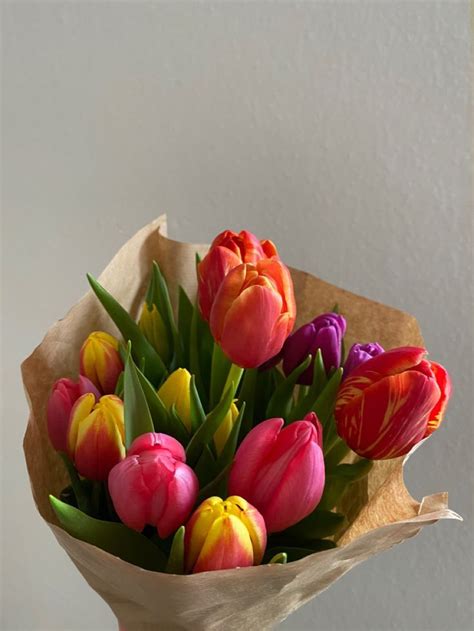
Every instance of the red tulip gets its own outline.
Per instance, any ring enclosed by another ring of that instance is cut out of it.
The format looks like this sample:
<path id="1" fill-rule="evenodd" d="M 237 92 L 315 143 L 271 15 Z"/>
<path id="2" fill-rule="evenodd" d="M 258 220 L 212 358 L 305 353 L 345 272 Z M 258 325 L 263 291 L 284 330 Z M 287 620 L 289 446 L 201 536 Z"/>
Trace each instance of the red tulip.
<path id="1" fill-rule="evenodd" d="M 171 437 L 163 434 L 150 433 L 141 436 L 134 441 L 130 447 L 127 457 L 114 467 L 109 475 L 108 482 L 110 494 L 116 511 L 123 523 L 134 530 L 141 531 L 148 524 L 156 527 L 161 538 L 166 538 L 186 521 L 195 503 L 199 487 L 197 478 L 193 470 L 184 463 L 185 453 L 180 443 Z"/>
<path id="2" fill-rule="evenodd" d="M 255 264 L 258 260 L 268 258 L 279 258 L 275 245 L 270 241 L 259 241 L 255 235 L 247 231 L 237 233 L 227 230 L 218 235 L 212 243 L 208 253 L 198 266 L 198 296 L 201 313 L 205 320 L 209 319 L 213 302 L 223 280 L 230 270 L 243 263 L 250 263 Z"/>
<path id="3" fill-rule="evenodd" d="M 315 509 L 321 498 L 325 482 L 325 472 L 322 448 L 322 427 L 313 411 L 307 415 L 304 420 L 294 422 L 283 428 L 284 422 L 282 418 L 274 418 L 262 422 L 249 432 L 238 449 L 229 475 L 229 492 L 233 495 L 243 496 L 263 514 L 268 532 L 279 532 L 299 522 Z"/>
<path id="4" fill-rule="evenodd" d="M 262 259 L 253 264 L 241 264 L 228 273 L 222 283 L 213 303 L 210 318 L 210 326 L 214 339 L 221 345 L 223 350 L 233 363 L 245 368 L 254 368 L 264 363 L 279 352 L 292 329 L 296 318 L 296 307 L 291 276 L 287 267 L 279 260 Z"/>
<path id="5" fill-rule="evenodd" d="M 404 455 L 415 445 L 435 430 L 440 424 L 451 390 L 451 383 L 447 371 L 440 365 L 423 359 L 426 353 L 426 349 L 413 347 L 401 347 L 381 354 L 366 361 L 349 374 L 338 394 L 335 410 L 335 416 L 338 432 L 353 451 L 362 456 L 371 459 L 389 459 Z"/>
<path id="6" fill-rule="evenodd" d="M 100 393 L 89 379 L 81 375 L 77 382 L 67 378 L 62 378 L 56 381 L 53 387 L 47 403 L 47 427 L 50 440 L 54 448 L 58 451 L 67 452 L 67 437 L 71 411 L 76 400 L 85 393 L 92 393 L 97 401 L 100 397 Z"/>

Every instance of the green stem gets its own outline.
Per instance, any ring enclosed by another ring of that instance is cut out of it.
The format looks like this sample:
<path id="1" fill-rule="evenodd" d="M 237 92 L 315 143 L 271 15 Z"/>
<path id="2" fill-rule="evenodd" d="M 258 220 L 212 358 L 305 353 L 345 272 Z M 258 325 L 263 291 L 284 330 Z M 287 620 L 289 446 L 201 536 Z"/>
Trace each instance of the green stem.
<path id="1" fill-rule="evenodd" d="M 223 386 L 230 367 L 230 362 L 222 350 L 223 349 L 215 341 L 213 347 L 211 371 L 210 390 L 210 408 L 212 409 L 218 402 L 224 390 Z"/>
<path id="2" fill-rule="evenodd" d="M 232 363 L 228 374 L 226 380 L 222 393 L 225 393 L 233 382 L 233 389 L 232 398 L 234 397 L 240 383 L 242 376 L 244 372 L 244 369 Z"/>
<path id="3" fill-rule="evenodd" d="M 67 469 L 70 479 L 72 488 L 74 492 L 79 510 L 89 515 L 91 511 L 90 501 L 88 496 L 83 487 L 79 476 L 72 462 L 66 454 L 60 451 L 60 455 Z"/>

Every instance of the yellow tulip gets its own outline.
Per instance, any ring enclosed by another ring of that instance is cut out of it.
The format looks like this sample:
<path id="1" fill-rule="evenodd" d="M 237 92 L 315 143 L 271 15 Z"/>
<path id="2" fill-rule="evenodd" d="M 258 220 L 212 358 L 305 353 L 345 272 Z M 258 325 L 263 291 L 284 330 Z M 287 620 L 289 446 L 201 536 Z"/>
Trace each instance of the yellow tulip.
<path id="1" fill-rule="evenodd" d="M 141 315 L 139 321 L 139 327 L 149 342 L 153 346 L 165 363 L 167 363 L 170 359 L 170 348 L 166 328 L 160 313 L 154 304 L 151 308 L 145 303 L 144 303 Z"/>
<path id="2" fill-rule="evenodd" d="M 214 444 L 218 455 L 220 455 L 228 439 L 239 413 L 238 408 L 233 401 L 229 410 L 224 419 L 216 431 L 214 435 Z"/>
<path id="3" fill-rule="evenodd" d="M 191 399 L 190 394 L 191 374 L 185 369 L 179 368 L 172 373 L 158 390 L 158 394 L 165 407 L 170 411 L 174 404 L 178 415 L 190 433 L 192 428 L 191 413 Z"/>

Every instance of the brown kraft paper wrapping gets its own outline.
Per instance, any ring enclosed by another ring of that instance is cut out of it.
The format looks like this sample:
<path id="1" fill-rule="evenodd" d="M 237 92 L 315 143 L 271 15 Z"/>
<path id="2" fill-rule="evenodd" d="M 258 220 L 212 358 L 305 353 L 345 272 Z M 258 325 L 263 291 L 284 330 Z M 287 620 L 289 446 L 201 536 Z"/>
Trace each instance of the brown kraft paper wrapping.
<path id="1" fill-rule="evenodd" d="M 325 589 L 358 563 L 417 534 L 422 527 L 442 519 L 461 519 L 448 509 L 446 492 L 426 497 L 420 503 L 411 497 L 403 482 L 403 459 L 376 462 L 367 479 L 353 486 L 343 505 L 351 517 L 351 524 L 339 539 L 339 547 L 312 555 L 286 565 L 270 565 L 182 576 L 151 572 L 132 565 L 97 548 L 72 537 L 59 527 L 48 500 L 49 493 L 57 495 L 69 481 L 62 462 L 49 443 L 46 427 L 46 401 L 53 382 L 62 376 L 77 376 L 79 348 L 90 331 L 99 329 L 117 333 L 112 322 L 90 290 L 70 311 L 65 318 L 52 326 L 42 342 L 22 365 L 23 381 L 30 408 L 30 416 L 24 440 L 24 450 L 34 498 L 38 509 L 59 542 L 89 584 L 110 606 L 123 628 L 128 631 L 236 629 L 249 628 L 270 629 L 299 607 Z M 158 261 L 169 283 L 172 299 L 176 298 L 178 285 L 182 285 L 192 298 L 196 292 L 195 253 L 204 254 L 207 246 L 180 243 L 166 238 L 166 217 L 162 216 L 141 230 L 120 249 L 100 277 L 100 282 L 136 317 L 145 293 L 152 261 Z M 387 349 L 405 345 L 423 345 L 417 321 L 410 315 L 345 291 L 304 272 L 292 269 L 300 324 L 337 304 L 347 320 L 347 344 L 377 340 Z"/>

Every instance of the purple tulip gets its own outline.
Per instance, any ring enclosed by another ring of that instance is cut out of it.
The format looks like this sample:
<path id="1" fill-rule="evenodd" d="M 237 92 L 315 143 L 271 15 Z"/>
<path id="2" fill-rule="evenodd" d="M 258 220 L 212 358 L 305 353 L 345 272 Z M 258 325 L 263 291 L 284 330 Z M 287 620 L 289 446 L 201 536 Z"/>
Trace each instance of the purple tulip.
<path id="1" fill-rule="evenodd" d="M 324 366 L 327 373 L 332 368 L 339 368 L 341 361 L 341 353 L 342 341 L 346 328 L 346 322 L 343 316 L 335 313 L 326 313 L 317 317 L 309 323 L 304 325 L 287 338 L 282 351 L 284 374 L 288 375 L 299 365 L 304 361 L 309 354 L 313 355 L 313 360 L 310 366 L 300 375 L 298 383 L 302 385 L 311 385 L 313 376 L 314 356 L 319 348 L 321 350 Z"/>
<path id="2" fill-rule="evenodd" d="M 348 353 L 344 366 L 343 380 L 354 370 L 354 369 L 368 360 L 384 352 L 383 347 L 377 343 L 366 343 L 368 344 L 354 343 Z"/>

